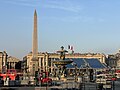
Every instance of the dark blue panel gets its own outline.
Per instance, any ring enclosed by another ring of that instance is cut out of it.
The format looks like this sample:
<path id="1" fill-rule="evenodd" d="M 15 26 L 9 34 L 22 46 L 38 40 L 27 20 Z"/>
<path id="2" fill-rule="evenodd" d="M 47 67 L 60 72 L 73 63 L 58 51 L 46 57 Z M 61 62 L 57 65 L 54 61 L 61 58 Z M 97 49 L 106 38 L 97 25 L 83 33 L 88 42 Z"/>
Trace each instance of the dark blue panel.
<path id="1" fill-rule="evenodd" d="M 85 59 L 86 62 L 89 63 L 90 67 L 93 68 L 105 68 L 105 66 L 97 59 Z"/>
<path id="2" fill-rule="evenodd" d="M 67 58 L 64 60 L 73 60 L 73 63 L 76 63 L 78 68 L 83 68 L 81 67 L 82 65 L 84 69 L 85 68 L 87 68 L 85 66 L 86 62 L 89 66 L 89 68 L 105 68 L 105 64 L 104 66 L 99 60 L 94 58 L 90 59 L 84 58 Z M 69 64 L 65 66 L 68 68 L 75 68 L 73 64 Z M 59 60 L 58 58 L 57 60 Z"/>
<path id="3" fill-rule="evenodd" d="M 84 64 L 84 62 L 82 58 L 70 58 L 71 61 L 72 59 L 74 63 L 77 64 L 77 67 L 80 68 L 82 67 L 80 66 Z M 74 68 L 74 65 L 70 64 L 65 66 L 67 66 L 67 68 Z"/>

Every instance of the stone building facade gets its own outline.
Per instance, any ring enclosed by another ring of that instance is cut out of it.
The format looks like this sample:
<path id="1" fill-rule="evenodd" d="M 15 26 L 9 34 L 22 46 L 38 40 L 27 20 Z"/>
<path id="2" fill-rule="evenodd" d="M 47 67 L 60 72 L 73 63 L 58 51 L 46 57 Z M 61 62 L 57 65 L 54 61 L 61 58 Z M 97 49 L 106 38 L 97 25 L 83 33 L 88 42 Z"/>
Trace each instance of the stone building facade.
<path id="1" fill-rule="evenodd" d="M 16 69 L 17 66 L 16 66 L 19 61 L 20 63 L 20 60 L 14 57 L 10 56 L 9 56 L 7 60 L 7 69 Z"/>
<path id="2" fill-rule="evenodd" d="M 22 63 L 21 64 L 21 68 L 24 74 L 25 73 L 29 73 L 31 75 L 35 75 L 35 71 L 42 70 L 46 70 L 45 67 L 45 66 L 49 66 L 48 65 L 46 61 L 48 61 L 48 56 L 47 58 L 48 54 L 46 53 L 38 53 L 38 58 L 35 60 L 33 60 L 32 53 L 29 53 L 28 55 L 24 57 Z"/>
<path id="3" fill-rule="evenodd" d="M 20 71 L 21 67 L 21 61 L 18 59 L 14 57 L 10 56 L 8 56 L 8 54 L 4 51 L 2 52 L 0 52 L 0 73 L 7 73 L 5 72 L 9 69 L 15 69 L 19 71 Z"/>
<path id="4" fill-rule="evenodd" d="M 6 68 L 7 62 L 7 58 L 8 56 L 6 52 L 4 51 L 2 52 L 0 52 L 0 73 L 5 73 L 6 71 L 6 70 L 7 66 Z"/>
<path id="5" fill-rule="evenodd" d="M 55 67 L 52 62 L 54 60 L 60 58 L 60 54 L 54 53 L 49 53 L 45 52 L 47 53 L 38 53 L 38 58 L 35 62 L 35 59 L 33 62 L 32 57 L 32 53 L 30 53 L 24 57 L 21 66 L 22 64 L 22 69 L 24 73 L 29 73 L 30 75 L 34 75 L 35 73 L 35 71 L 40 71 L 38 70 L 42 71 L 46 71 L 46 70 L 50 72 L 52 72 L 54 67 Z M 105 58 L 107 57 L 103 54 L 101 54 L 95 53 L 97 54 L 91 53 L 82 54 L 78 53 L 75 53 L 71 54 L 66 54 L 65 57 L 68 58 L 95 58 L 100 59 L 98 60 L 102 63 L 105 63 Z"/>
<path id="6" fill-rule="evenodd" d="M 106 62 L 108 66 L 116 68 L 119 68 L 120 70 L 120 50 L 118 53 L 110 55 L 108 55 Z"/>

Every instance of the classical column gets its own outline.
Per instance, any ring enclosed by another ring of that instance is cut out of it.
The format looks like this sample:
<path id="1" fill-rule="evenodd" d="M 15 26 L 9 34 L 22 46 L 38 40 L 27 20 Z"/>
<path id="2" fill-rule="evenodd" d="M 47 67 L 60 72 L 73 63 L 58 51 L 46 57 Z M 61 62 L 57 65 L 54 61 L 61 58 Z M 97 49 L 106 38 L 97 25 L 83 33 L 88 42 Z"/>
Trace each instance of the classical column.
<path id="1" fill-rule="evenodd" d="M 10 64 L 9 63 L 10 67 L 9 69 L 11 69 L 11 62 L 9 62 Z"/>
<path id="2" fill-rule="evenodd" d="M 41 73 L 41 58 L 39 58 L 39 63 L 38 61 L 39 65 L 39 69 Z"/>
<path id="3" fill-rule="evenodd" d="M 14 61 L 14 68 L 15 70 L 15 65 L 16 63 Z"/>
<path id="4" fill-rule="evenodd" d="M 9 61 L 8 64 L 9 66 L 8 66 L 10 70 L 10 63 Z"/>
<path id="5" fill-rule="evenodd" d="M 47 52 L 45 56 L 46 60 L 45 58 L 46 66 L 46 68 L 44 68 L 48 71 L 49 70 L 48 61 L 48 55 Z"/>
<path id="6" fill-rule="evenodd" d="M 45 55 L 42 61 L 42 65 L 44 71 L 45 69 L 45 57 L 46 59 Z"/>

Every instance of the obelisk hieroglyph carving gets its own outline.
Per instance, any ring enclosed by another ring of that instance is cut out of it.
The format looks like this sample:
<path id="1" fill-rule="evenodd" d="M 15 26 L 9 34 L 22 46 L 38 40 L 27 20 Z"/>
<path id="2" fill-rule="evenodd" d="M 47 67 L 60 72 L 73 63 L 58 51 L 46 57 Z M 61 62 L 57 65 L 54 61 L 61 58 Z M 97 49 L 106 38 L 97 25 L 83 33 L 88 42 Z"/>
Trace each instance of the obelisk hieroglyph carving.
<path id="1" fill-rule="evenodd" d="M 32 54 L 33 58 L 37 58 L 38 50 L 38 42 L 37 29 L 37 13 L 35 9 L 34 16 L 34 23 L 33 32 L 33 36 L 32 49 Z"/>

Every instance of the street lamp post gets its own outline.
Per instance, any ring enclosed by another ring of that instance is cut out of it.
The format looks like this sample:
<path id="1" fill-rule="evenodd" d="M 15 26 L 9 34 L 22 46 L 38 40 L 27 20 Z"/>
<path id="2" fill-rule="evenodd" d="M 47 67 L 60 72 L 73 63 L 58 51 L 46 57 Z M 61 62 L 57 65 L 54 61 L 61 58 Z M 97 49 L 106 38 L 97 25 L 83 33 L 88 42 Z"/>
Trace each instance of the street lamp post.
<path id="1" fill-rule="evenodd" d="M 77 64 L 75 64 L 75 82 L 77 82 Z"/>

